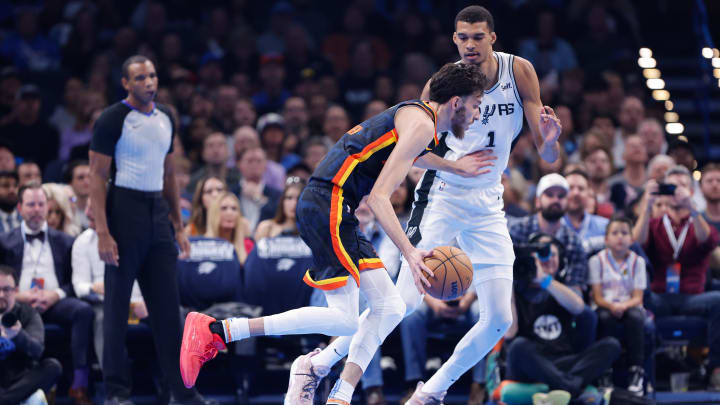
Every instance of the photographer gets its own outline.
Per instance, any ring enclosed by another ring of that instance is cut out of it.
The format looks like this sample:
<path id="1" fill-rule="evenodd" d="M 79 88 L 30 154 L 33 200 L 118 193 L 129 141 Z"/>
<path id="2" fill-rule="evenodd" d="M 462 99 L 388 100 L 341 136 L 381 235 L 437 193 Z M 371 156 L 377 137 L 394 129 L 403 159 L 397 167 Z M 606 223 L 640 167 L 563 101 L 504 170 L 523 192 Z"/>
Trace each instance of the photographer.
<path id="1" fill-rule="evenodd" d="M 39 361 L 44 349 L 44 327 L 39 313 L 29 305 L 17 302 L 15 298 L 17 293 L 17 276 L 12 268 L 0 265 L 0 405 L 18 404 L 25 400 L 32 395 L 43 395 L 35 392 L 39 390 L 49 391 L 62 371 L 62 367 L 57 360 L 50 358 Z"/>
<path id="2" fill-rule="evenodd" d="M 692 199 L 693 191 L 693 180 L 688 169 L 680 164 L 668 170 L 665 176 L 665 183 L 660 185 L 653 180 L 648 181 L 641 204 L 643 209 L 633 229 L 633 237 L 637 242 L 642 244 L 654 269 L 651 285 L 651 293 L 646 297 L 645 306 L 658 318 L 674 315 L 691 315 L 703 317 L 708 321 L 709 368 L 712 372 L 709 379 L 708 389 L 715 391 L 720 390 L 720 291 L 704 291 L 710 255 L 718 244 L 718 233 L 699 213 Z M 651 218 L 651 211 L 656 200 L 667 199 L 667 208 L 662 215 Z"/>
<path id="3" fill-rule="evenodd" d="M 604 373 L 619 355 L 621 349 L 617 340 L 611 336 L 594 342 L 580 353 L 573 345 L 573 318 L 585 309 L 584 301 L 572 289 L 555 279 L 562 261 L 562 247 L 557 239 L 547 236 L 539 237 L 537 244 L 520 247 L 516 246 L 515 277 L 513 300 L 513 323 L 504 337 L 512 339 L 507 348 L 508 379 L 532 383 L 541 382 L 547 384 L 550 388 L 568 391 L 574 397 L 580 396 L 587 385 Z"/>

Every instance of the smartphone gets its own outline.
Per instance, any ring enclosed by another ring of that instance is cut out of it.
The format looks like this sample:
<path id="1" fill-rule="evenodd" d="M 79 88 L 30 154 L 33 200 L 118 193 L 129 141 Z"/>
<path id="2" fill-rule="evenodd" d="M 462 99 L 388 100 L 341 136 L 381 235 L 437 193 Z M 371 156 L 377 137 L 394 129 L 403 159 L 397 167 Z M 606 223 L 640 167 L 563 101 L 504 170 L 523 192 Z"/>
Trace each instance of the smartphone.
<path id="1" fill-rule="evenodd" d="M 653 193 L 655 195 L 675 195 L 676 185 L 672 184 L 664 183 L 659 183 L 658 186 L 658 191 Z"/>

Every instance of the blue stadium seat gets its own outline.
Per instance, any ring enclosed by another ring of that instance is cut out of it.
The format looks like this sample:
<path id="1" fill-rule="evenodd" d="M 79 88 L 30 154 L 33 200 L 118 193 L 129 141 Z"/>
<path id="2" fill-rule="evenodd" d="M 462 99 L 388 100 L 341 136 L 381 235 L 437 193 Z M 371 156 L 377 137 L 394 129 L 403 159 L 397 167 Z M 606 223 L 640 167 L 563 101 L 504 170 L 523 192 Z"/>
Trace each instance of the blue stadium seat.
<path id="1" fill-rule="evenodd" d="M 191 253 L 190 258 L 178 260 L 177 271 L 181 305 L 195 309 L 202 310 L 215 303 L 237 301 L 242 301 L 241 291 L 242 279 L 242 267 L 232 244 L 223 239 L 203 237 L 190 237 Z"/>
<path id="2" fill-rule="evenodd" d="M 245 303 L 262 306 L 264 315 L 270 315 L 309 305 L 312 289 L 302 281 L 305 272 L 312 264 L 312 254 L 308 246 L 296 235 L 281 235 L 273 238 L 265 238 L 258 241 L 254 249 L 248 256 L 245 265 L 242 297 Z"/>

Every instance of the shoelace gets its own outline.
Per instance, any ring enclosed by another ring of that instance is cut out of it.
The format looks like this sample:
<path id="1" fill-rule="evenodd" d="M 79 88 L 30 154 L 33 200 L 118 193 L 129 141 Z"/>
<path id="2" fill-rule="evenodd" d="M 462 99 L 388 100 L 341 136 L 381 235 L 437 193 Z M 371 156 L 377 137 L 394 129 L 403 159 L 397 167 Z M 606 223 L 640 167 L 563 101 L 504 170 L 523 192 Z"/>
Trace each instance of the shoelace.
<path id="1" fill-rule="evenodd" d="M 198 356 L 203 362 L 203 363 L 208 361 L 214 358 L 218 351 L 216 347 L 213 345 L 208 345 L 208 346 L 203 354 Z"/>
<path id="2" fill-rule="evenodd" d="M 306 382 L 302 389 L 304 394 L 313 394 L 316 389 L 319 383 L 320 377 L 313 372 L 312 367 L 309 374 L 295 374 L 298 375 L 303 375 L 307 377 Z"/>

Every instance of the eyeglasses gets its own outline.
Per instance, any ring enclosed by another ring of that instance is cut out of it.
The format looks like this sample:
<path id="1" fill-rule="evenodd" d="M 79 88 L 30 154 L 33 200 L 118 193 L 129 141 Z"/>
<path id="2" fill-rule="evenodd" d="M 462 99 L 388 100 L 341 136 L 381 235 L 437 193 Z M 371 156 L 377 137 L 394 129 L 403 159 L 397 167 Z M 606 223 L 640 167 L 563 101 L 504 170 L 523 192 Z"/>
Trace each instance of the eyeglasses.
<path id="1" fill-rule="evenodd" d="M 294 184 L 305 184 L 306 182 L 304 179 L 298 176 L 291 176 L 287 178 L 285 182 L 286 186 L 288 186 Z"/>
<path id="2" fill-rule="evenodd" d="M 0 289 L 0 293 L 4 293 L 2 294 L 8 295 L 11 293 L 16 291 L 16 287 L 12 287 L 6 286 L 8 287 L 1 287 Z"/>

